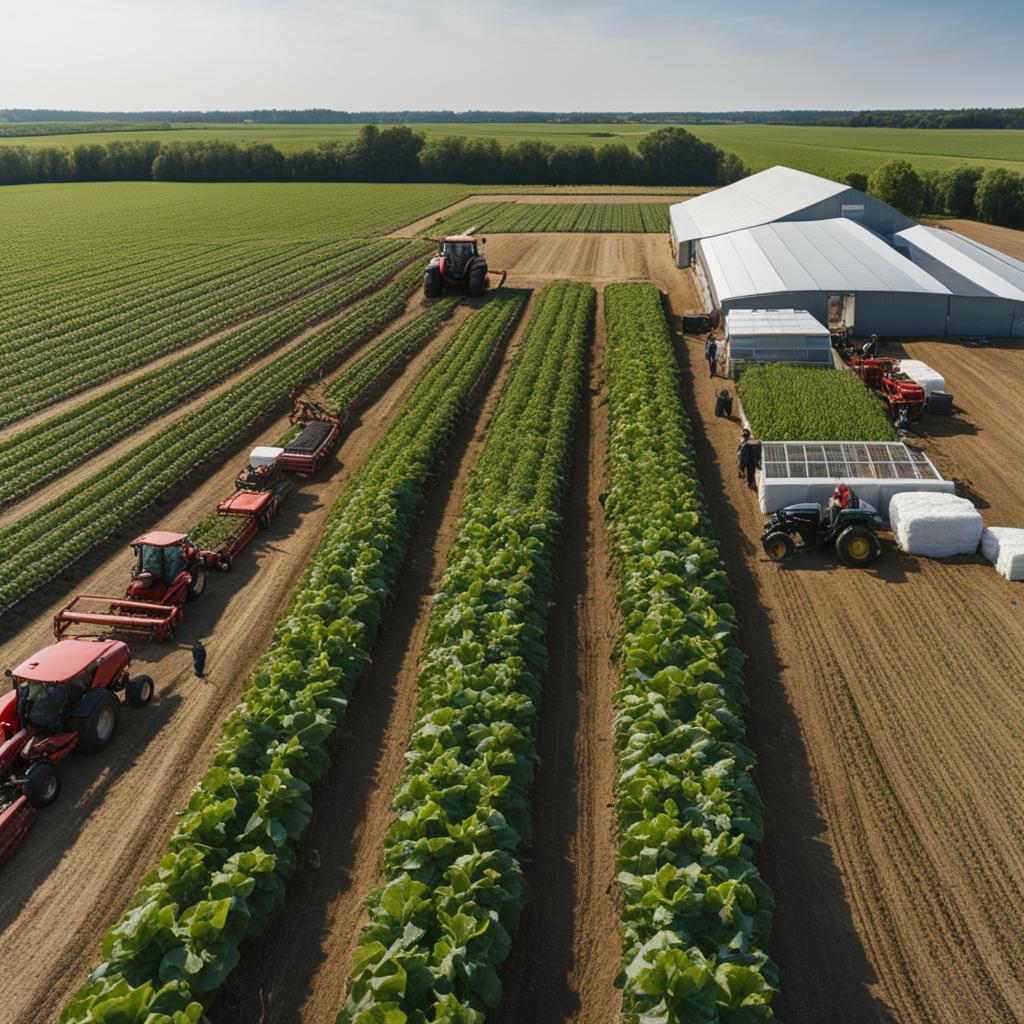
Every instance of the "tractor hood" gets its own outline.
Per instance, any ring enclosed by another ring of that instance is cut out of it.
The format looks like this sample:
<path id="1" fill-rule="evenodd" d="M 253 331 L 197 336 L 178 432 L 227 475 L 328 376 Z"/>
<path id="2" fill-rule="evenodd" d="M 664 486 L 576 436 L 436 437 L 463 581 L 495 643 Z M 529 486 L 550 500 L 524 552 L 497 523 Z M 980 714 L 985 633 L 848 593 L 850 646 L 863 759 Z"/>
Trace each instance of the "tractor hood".
<path id="1" fill-rule="evenodd" d="M 45 648 L 13 669 L 13 674 L 21 680 L 43 683 L 64 683 L 80 673 L 91 670 L 108 658 L 117 654 L 126 646 L 123 642 L 115 640 L 95 640 L 88 638 L 69 638 Z"/>

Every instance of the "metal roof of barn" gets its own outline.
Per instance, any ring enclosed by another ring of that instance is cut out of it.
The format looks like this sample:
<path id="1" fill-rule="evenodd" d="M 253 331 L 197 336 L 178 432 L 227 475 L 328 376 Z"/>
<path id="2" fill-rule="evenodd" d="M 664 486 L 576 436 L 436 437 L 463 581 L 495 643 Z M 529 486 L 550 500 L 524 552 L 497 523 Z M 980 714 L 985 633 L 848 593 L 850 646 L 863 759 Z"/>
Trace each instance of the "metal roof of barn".
<path id="1" fill-rule="evenodd" d="M 710 237 L 741 229 L 769 223 L 794 214 L 824 200 L 850 190 L 849 186 L 784 166 L 775 166 L 711 192 L 670 206 L 670 217 L 676 242 Z"/>
<path id="2" fill-rule="evenodd" d="M 719 302 L 789 292 L 881 292 L 949 295 L 950 290 L 875 234 L 850 219 L 839 218 L 819 221 L 796 221 L 767 224 L 700 241 L 700 247 Z"/>
<path id="3" fill-rule="evenodd" d="M 992 296 L 1024 302 L 1024 263 L 952 231 L 920 225 L 897 232 L 896 238 L 909 244 L 913 262 L 948 286 L 953 294 L 984 297 Z"/>
<path id="4" fill-rule="evenodd" d="M 820 336 L 829 337 L 831 332 L 806 310 L 782 309 L 778 310 L 734 309 L 726 314 L 726 332 L 729 337 L 781 335 L 786 336 Z"/>

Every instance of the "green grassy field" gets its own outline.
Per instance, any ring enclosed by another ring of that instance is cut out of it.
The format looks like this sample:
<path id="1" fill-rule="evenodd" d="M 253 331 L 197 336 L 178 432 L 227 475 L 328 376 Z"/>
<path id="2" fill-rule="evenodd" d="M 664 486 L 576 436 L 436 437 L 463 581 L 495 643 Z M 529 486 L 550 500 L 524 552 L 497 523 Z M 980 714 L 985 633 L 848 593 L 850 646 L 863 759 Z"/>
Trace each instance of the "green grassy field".
<path id="1" fill-rule="evenodd" d="M 755 125 L 702 125 L 687 127 L 697 135 L 739 155 L 754 171 L 779 163 L 816 173 L 838 175 L 853 171 L 867 172 L 895 156 L 910 159 L 919 169 L 942 169 L 966 162 L 986 166 L 1006 166 L 1024 172 L 1024 131 L 840 128 Z M 118 139 L 155 139 L 166 141 L 212 138 L 224 138 L 239 142 L 270 141 L 285 151 L 307 148 L 329 140 L 348 140 L 358 132 L 359 125 L 272 125 L 236 124 L 185 127 L 168 131 L 109 132 L 0 139 L 0 145 L 74 145 Z M 429 138 L 445 135 L 495 138 L 505 144 L 525 139 L 541 139 L 558 144 L 581 143 L 602 145 L 615 142 L 635 146 L 644 135 L 658 127 L 644 124 L 609 125 L 503 124 L 436 124 L 415 126 Z"/>

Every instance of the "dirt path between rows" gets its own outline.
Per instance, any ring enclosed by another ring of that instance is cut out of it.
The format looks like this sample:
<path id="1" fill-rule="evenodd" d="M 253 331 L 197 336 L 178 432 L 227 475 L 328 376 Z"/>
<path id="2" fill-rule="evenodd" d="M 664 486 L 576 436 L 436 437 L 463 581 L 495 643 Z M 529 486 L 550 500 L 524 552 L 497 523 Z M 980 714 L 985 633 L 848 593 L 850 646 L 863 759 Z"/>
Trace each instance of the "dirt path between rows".
<path id="1" fill-rule="evenodd" d="M 522 193 L 476 194 L 465 198 L 445 208 L 393 231 L 385 237 L 413 237 L 461 209 L 475 204 L 496 202 L 536 204 L 596 204 L 675 203 L 706 190 L 682 188 L 675 192 L 650 194 L 646 193 L 542 193 L 530 194 Z"/>
<path id="2" fill-rule="evenodd" d="M 76 393 L 61 401 L 53 403 L 30 415 L 0 428 L 0 444 L 21 431 L 91 400 L 114 388 L 162 367 L 184 355 L 197 352 L 226 336 L 293 305 L 302 299 L 321 291 L 353 275 L 351 270 L 324 279 L 284 300 L 210 334 L 204 335 L 146 363 Z"/>
<path id="3" fill-rule="evenodd" d="M 1024 935 L 1016 924 L 1024 908 L 1024 859 L 1018 839 L 1024 829 L 1024 806 L 1012 796 L 1024 781 L 1024 603 L 1019 590 L 974 556 L 941 562 L 904 556 L 888 541 L 878 567 L 865 573 L 841 569 L 829 558 L 802 555 L 785 567 L 766 562 L 757 544 L 763 517 L 733 468 L 739 425 L 711 415 L 718 381 L 709 381 L 697 338 L 678 344 L 686 399 L 691 412 L 702 483 L 736 595 L 741 645 L 748 655 L 749 725 L 768 830 L 757 859 L 778 900 L 771 949 L 781 971 L 783 996 L 776 1011 L 790 1024 L 941 1024 L 1024 1020 Z M 1006 477 L 1020 476 L 991 430 L 982 428 L 957 453 L 970 467 L 972 487 L 990 498 L 992 516 L 1011 515 Z M 665 268 L 655 279 L 670 291 L 675 314 L 697 306 L 691 275 Z M 962 349 L 949 369 L 949 387 L 968 396 L 977 350 Z M 1020 390 L 1019 365 L 1004 387 Z"/>
<path id="4" fill-rule="evenodd" d="M 246 948 L 242 963 L 229 979 L 210 1015 L 215 1024 L 249 1020 L 272 1024 L 288 1022 L 332 1022 L 341 1007 L 356 941 L 367 916 L 361 900 L 379 884 L 386 832 L 393 820 L 392 799 L 416 714 L 418 661 L 428 629 L 432 595 L 437 591 L 456 532 L 469 476 L 475 465 L 499 395 L 531 311 L 532 301 L 484 388 L 483 397 L 468 410 L 452 441 L 439 472 L 430 482 L 425 504 L 412 534 L 409 553 L 392 604 L 382 623 L 370 670 L 358 684 L 339 735 L 329 772 L 315 794 L 313 820 L 302 840 L 299 866 L 289 884 L 285 905 L 266 935 Z"/>
<path id="5" fill-rule="evenodd" d="M 24 844 L 3 868 L 4 885 L 0 895 L 0 962 L 18 967 L 0 972 L 0 1024 L 56 1020 L 60 1008 L 83 981 L 87 970 L 98 961 L 101 935 L 124 910 L 141 877 L 161 856 L 180 809 L 208 764 L 223 718 L 238 700 L 242 684 L 271 638 L 275 622 L 320 538 L 324 522 L 340 490 L 390 424 L 424 366 L 450 337 L 451 325 L 412 359 L 393 383 L 352 424 L 329 471 L 292 493 L 271 528 L 258 536 L 230 573 L 211 578 L 202 602 L 190 607 L 177 643 L 136 647 L 135 667 L 153 674 L 158 695 L 145 710 L 125 713 L 113 747 L 95 758 L 75 755 L 60 769 L 64 786 L 58 803 L 40 816 Z M 50 619 L 72 592 L 122 593 L 131 558 L 121 550 L 127 536 L 89 559 L 93 565 L 102 553 L 105 563 L 78 583 L 73 572 L 66 579 L 68 590 L 0 644 L 0 661 L 10 666 L 51 641 Z M 246 437 L 182 500 L 155 508 L 140 528 L 175 528 L 195 522 L 231 491 L 233 478 L 256 438 Z M 209 652 L 208 679 L 193 679 L 189 647 L 196 636 L 203 637 Z M 282 416 L 259 433 L 261 437 L 276 437 L 288 427 Z M 45 950 L 45 955 L 27 957 L 25 950 Z"/>
<path id="6" fill-rule="evenodd" d="M 105 466 L 129 452 L 169 426 L 190 415 L 197 409 L 294 348 L 303 341 L 349 315 L 370 299 L 372 295 L 326 317 L 277 346 L 267 353 L 199 394 L 174 406 L 172 410 L 151 420 L 51 481 L 38 487 L 28 495 L 0 509 L 0 530 L 58 498 Z M 422 301 L 417 294 L 407 302 L 406 311 L 385 330 L 393 330 L 420 310 Z M 362 354 L 360 345 L 345 358 L 343 365 Z"/>
<path id="7" fill-rule="evenodd" d="M 612 698 L 620 679 L 612 659 L 615 640 L 621 630 L 610 545 L 600 498 L 608 488 L 608 410 L 604 367 L 605 331 L 602 302 L 598 302 L 586 397 L 577 428 L 567 492 L 563 542 L 556 564 L 557 585 L 546 638 L 551 657 L 544 685 L 538 733 L 539 763 L 532 791 L 532 841 L 523 859 L 530 895 L 502 973 L 504 1000 L 494 1016 L 495 1024 L 518 1024 L 556 1020 L 581 1024 L 609 1024 L 619 1019 L 622 995 L 613 985 L 621 960 L 617 939 L 621 910 L 615 875 L 617 824 L 613 801 L 616 767 Z"/>

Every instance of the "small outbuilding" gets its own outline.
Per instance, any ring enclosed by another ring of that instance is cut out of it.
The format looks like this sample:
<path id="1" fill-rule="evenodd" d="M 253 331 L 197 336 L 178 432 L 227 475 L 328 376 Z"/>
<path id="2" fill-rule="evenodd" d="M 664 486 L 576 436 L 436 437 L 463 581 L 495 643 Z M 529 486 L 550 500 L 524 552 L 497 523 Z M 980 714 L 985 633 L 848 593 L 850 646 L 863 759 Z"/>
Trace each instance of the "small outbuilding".
<path id="1" fill-rule="evenodd" d="M 804 310 L 785 309 L 775 310 L 753 309 L 731 309 L 725 319 L 727 373 L 742 362 L 785 362 L 824 367 L 834 366 L 830 330 Z"/>

